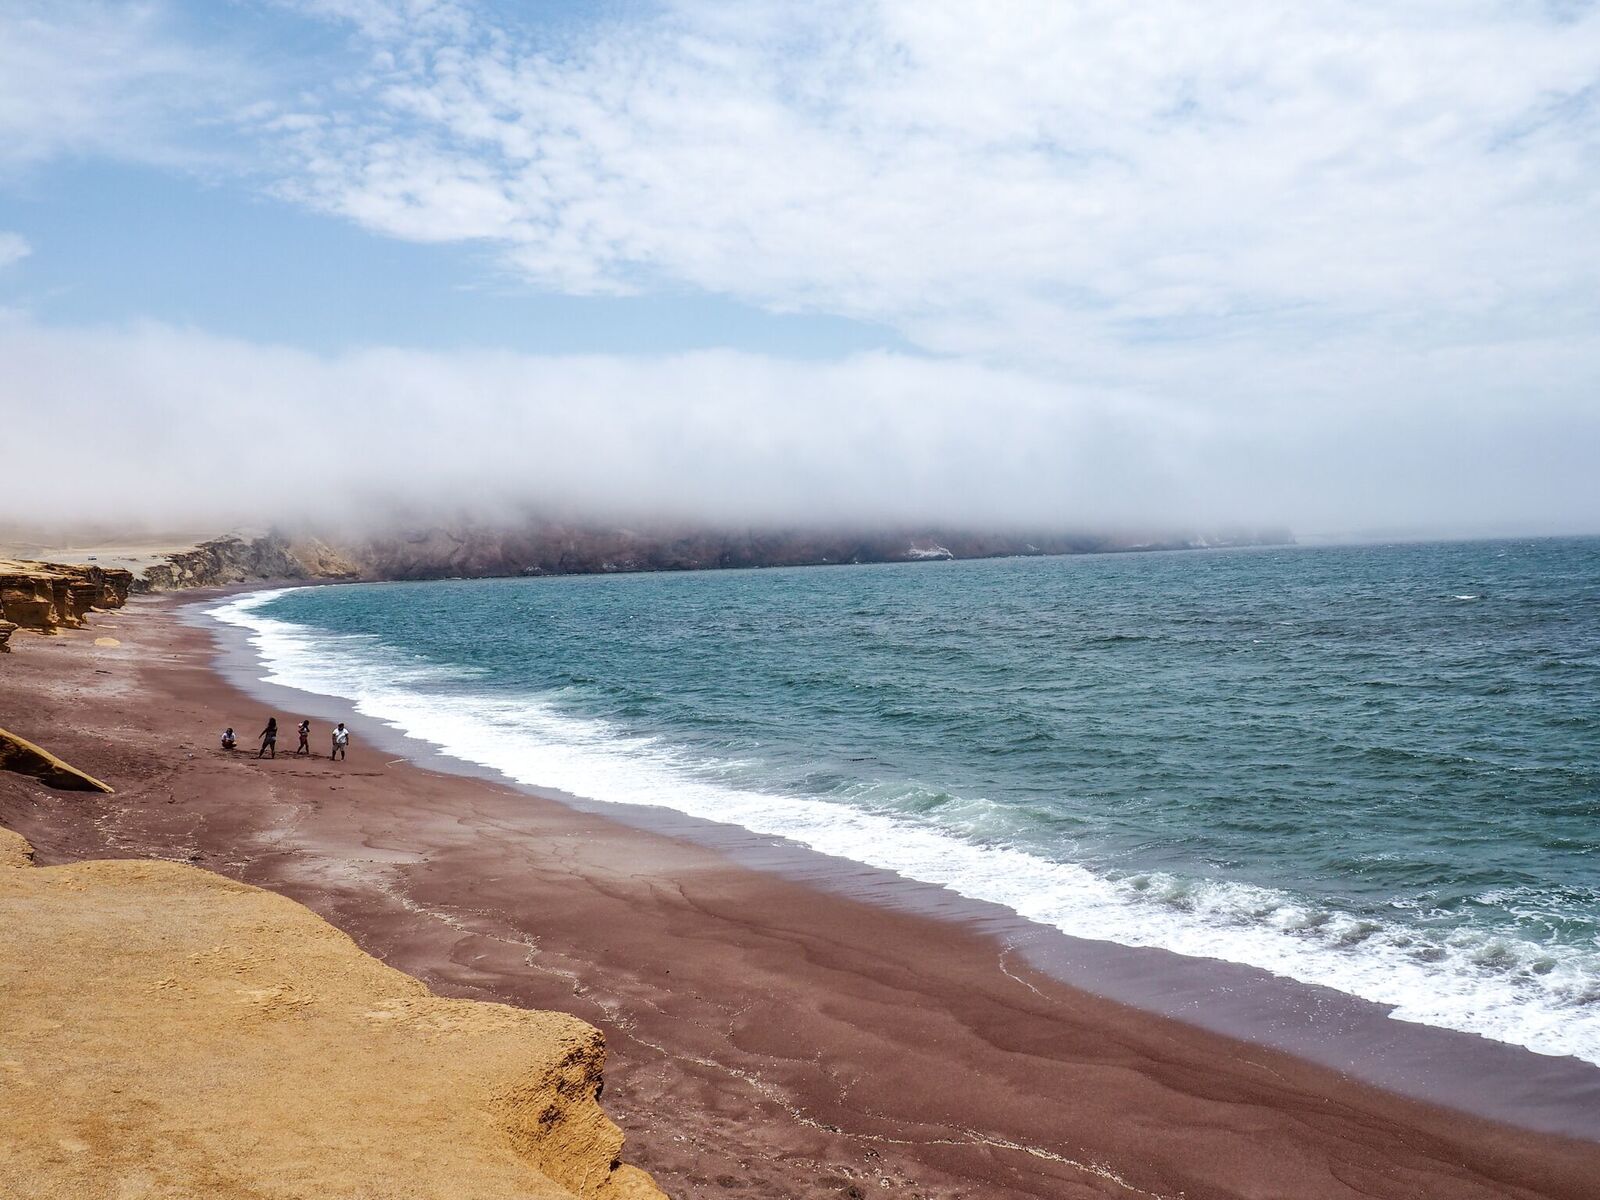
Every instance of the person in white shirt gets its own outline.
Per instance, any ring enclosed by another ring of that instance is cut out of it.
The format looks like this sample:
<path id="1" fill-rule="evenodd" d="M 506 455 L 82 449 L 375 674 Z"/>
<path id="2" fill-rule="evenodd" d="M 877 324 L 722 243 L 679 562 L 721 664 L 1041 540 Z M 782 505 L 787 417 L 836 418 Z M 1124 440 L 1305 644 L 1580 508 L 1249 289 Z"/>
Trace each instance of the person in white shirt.
<path id="1" fill-rule="evenodd" d="M 329 759 L 344 759 L 346 755 L 346 749 L 349 739 L 349 732 L 344 723 L 340 721 L 332 732 L 332 746 Z"/>

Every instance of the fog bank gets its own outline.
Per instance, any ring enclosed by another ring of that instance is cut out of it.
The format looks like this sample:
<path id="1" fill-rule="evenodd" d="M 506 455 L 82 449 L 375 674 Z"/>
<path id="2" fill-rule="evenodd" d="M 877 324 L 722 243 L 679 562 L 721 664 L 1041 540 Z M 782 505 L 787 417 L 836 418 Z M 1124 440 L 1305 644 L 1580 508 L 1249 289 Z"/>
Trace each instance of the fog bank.
<path id="1" fill-rule="evenodd" d="M 724 350 L 655 357 L 548 357 L 502 352 L 434 352 L 373 348 L 328 357 L 166 326 L 50 328 L 15 317 L 0 322 L 0 400 L 8 445 L 8 508 L 11 521 L 221 529 L 239 523 L 368 523 L 402 510 L 488 517 L 532 507 L 567 519 L 664 521 L 744 526 L 911 524 L 1052 529 L 1279 524 L 1303 536 L 1375 529 L 1446 533 L 1575 532 L 1600 529 L 1600 497 L 1590 453 L 1600 442 L 1600 412 L 1577 404 L 1531 411 L 1513 397 L 1463 406 L 1447 395 L 1387 404 L 1266 403 L 1258 385 L 1230 402 L 1200 406 L 1125 390 L 1098 390 L 977 363 L 874 352 L 834 362 L 792 361 Z"/>

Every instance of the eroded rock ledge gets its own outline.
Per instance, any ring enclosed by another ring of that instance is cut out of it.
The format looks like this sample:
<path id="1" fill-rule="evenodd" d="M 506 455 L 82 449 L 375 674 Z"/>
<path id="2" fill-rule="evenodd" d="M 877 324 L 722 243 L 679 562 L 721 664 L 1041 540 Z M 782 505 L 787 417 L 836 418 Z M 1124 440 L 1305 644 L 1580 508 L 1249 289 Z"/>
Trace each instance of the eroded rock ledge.
<path id="1" fill-rule="evenodd" d="M 572 1016 L 435 996 L 417 981 L 365 955 L 346 935 L 286 898 L 186 865 L 155 861 L 102 861 L 33 868 L 25 840 L 0 828 L 0 1043 L 5 1049 L 0 1099 L 0 1195 L 56 1200 L 148 1195 L 216 1200 L 346 1196 L 550 1200 L 666 1200 L 646 1173 L 619 1163 L 623 1136 L 596 1103 L 605 1048 L 599 1031 Z"/>
<path id="2" fill-rule="evenodd" d="M 135 580 L 130 571 L 87 564 L 68 564 L 0 559 L 0 651 L 9 650 L 9 639 L 19 627 L 49 634 L 86 625 L 91 611 L 122 607 Z"/>
<path id="3" fill-rule="evenodd" d="M 65 790 L 113 792 L 110 786 L 65 762 L 53 754 L 22 737 L 0 727 L 0 769 L 34 777 L 52 787 Z"/>

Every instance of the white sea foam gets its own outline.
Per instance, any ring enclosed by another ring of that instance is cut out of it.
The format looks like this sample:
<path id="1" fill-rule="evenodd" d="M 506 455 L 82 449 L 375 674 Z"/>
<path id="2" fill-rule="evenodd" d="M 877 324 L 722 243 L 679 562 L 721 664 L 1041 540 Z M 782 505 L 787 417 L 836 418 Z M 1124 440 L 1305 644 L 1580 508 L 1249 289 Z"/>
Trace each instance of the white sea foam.
<path id="1" fill-rule="evenodd" d="M 264 681 L 353 701 L 357 711 L 460 759 L 492 768 L 525 785 L 552 787 L 593 800 L 659 807 L 738 826 L 1006 906 L 1024 917 L 1076 936 L 1240 963 L 1389 1005 L 1398 1019 L 1483 1035 L 1550 1055 L 1572 1055 L 1600 1065 L 1600 951 L 1539 943 L 1468 928 L 1433 934 L 1404 919 L 1362 920 L 1283 892 L 1227 880 L 1186 881 L 1160 872 L 1116 878 L 1018 849 L 973 843 L 928 819 L 854 809 L 848 803 L 741 788 L 710 778 L 707 766 L 659 739 L 626 735 L 603 721 L 573 716 L 540 696 L 492 696 L 439 690 L 439 683 L 469 681 L 473 673 L 407 658 L 372 637 L 328 634 L 266 616 L 257 610 L 282 592 L 263 592 L 231 600 L 209 614 L 246 632 L 267 670 Z"/>

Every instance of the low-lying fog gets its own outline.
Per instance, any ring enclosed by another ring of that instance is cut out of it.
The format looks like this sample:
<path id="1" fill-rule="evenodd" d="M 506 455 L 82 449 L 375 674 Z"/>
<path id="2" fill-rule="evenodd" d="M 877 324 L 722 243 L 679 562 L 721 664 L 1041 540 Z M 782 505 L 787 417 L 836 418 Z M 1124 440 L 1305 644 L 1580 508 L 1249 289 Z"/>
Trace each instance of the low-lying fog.
<path id="1" fill-rule="evenodd" d="M 1024 373 L 929 357 L 876 353 L 824 364 L 718 351 L 659 357 L 541 357 L 509 353 L 364 350 L 327 357 L 164 326 L 58 330 L 15 319 L 0 323 L 0 405 L 5 413 L 6 505 L 11 522 L 195 529 L 291 522 L 343 526 L 428 510 L 491 516 L 530 505 L 571 519 L 688 521 L 722 525 L 926 523 L 1029 528 L 1288 526 L 1299 536 L 1576 532 L 1600 529 L 1594 450 L 1600 443 L 1600 411 L 1592 404 L 1525 408 L 1516 398 L 1460 405 L 1437 378 L 1406 401 L 1328 401 L 1325 384 L 1242 379 L 1236 395 L 1152 395 L 1069 386 Z"/>

